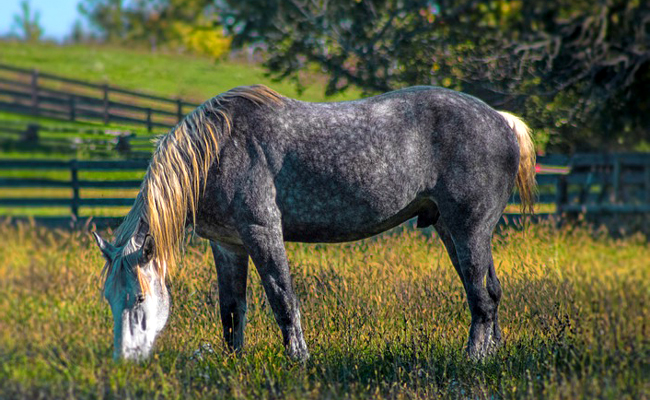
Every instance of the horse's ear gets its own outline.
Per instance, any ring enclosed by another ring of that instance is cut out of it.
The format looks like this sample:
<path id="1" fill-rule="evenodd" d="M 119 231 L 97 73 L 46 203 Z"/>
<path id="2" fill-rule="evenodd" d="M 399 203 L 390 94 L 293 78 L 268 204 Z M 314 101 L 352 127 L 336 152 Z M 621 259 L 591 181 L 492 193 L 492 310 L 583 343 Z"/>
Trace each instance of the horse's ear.
<path id="1" fill-rule="evenodd" d="M 145 236 L 147 235 L 149 230 L 149 226 L 147 222 L 141 217 L 138 221 L 135 229 L 131 239 L 136 248 L 142 247 L 144 240 Z"/>
<path id="2" fill-rule="evenodd" d="M 110 262 L 112 261 L 115 253 L 115 247 L 109 242 L 105 240 L 96 232 L 92 232 L 97 244 L 106 260 Z"/>
<path id="3" fill-rule="evenodd" d="M 141 266 L 146 264 L 150 262 L 153 257 L 154 253 L 154 248 L 155 246 L 153 237 L 151 235 L 147 234 L 144 239 L 143 244 L 141 248 L 141 254 L 139 262 Z"/>

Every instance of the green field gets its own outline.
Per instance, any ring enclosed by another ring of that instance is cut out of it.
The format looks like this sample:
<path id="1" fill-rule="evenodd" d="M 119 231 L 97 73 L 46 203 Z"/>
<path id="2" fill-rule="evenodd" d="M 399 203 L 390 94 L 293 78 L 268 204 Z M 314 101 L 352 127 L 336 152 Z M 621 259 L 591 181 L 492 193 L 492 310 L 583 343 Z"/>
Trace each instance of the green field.
<path id="1" fill-rule="evenodd" d="M 412 399 L 445 398 L 512 399 L 535 398 L 566 399 L 585 398 L 650 399 L 650 249 L 641 235 L 618 241 L 581 228 L 556 229 L 549 224 L 532 226 L 526 233 L 508 228 L 494 238 L 495 261 L 504 292 L 500 316 L 506 345 L 484 362 L 470 362 L 463 353 L 470 319 L 462 287 L 439 240 L 415 231 L 402 231 L 357 243 L 334 245 L 287 244 L 296 289 L 302 303 L 303 327 L 313 357 L 305 364 L 292 364 L 283 354 L 281 339 L 256 273 L 249 274 L 247 348 L 240 357 L 227 353 L 222 341 L 213 261 L 206 241 L 196 240 L 187 247 L 181 267 L 168 282 L 173 299 L 172 316 L 156 347 L 154 359 L 140 364 L 112 362 L 112 321 L 107 303 L 100 296 L 99 274 L 103 261 L 88 233 L 0 225 L 0 384 L 0 398 L 171 398 L 365 399 L 372 398 Z"/>
<path id="2" fill-rule="evenodd" d="M 51 73 L 65 77 L 95 82 L 106 82 L 119 87 L 172 98 L 181 97 L 198 103 L 237 86 L 261 83 L 273 88 L 286 96 L 308 101 L 339 101 L 361 97 L 359 90 L 350 90 L 345 93 L 330 97 L 324 96 L 325 76 L 314 73 L 303 74 L 304 92 L 298 93 L 294 85 L 286 81 L 275 81 L 268 77 L 261 66 L 238 60 L 215 61 L 197 56 L 159 53 L 98 45 L 57 45 L 45 43 L 33 43 L 0 41 L 0 63 Z M 4 141 L 0 131 L 0 158 L 94 158 L 82 151 L 67 151 L 54 147 L 40 146 L 34 148 Z M 48 126 L 84 129 L 92 128 L 103 129 L 127 129 L 135 132 L 142 137 L 150 136 L 143 128 L 114 124 L 73 123 L 37 117 L 0 112 L 0 123 L 35 122 Z M 167 131 L 158 129 L 154 134 L 163 134 Z M 40 133 L 46 140 L 49 135 Z"/>
<path id="3" fill-rule="evenodd" d="M 277 82 L 266 76 L 264 70 L 258 65 L 236 60 L 217 62 L 206 58 L 176 54 L 155 53 L 139 50 L 132 50 L 119 47 L 80 45 L 68 45 L 62 46 L 53 44 L 0 41 L 0 63 L 26 68 L 36 68 L 41 71 L 72 78 L 97 82 L 106 82 L 129 89 L 175 98 L 179 96 L 200 102 L 239 85 L 264 84 L 287 96 L 293 97 L 308 101 L 334 101 L 360 97 L 359 91 L 352 90 L 342 94 L 326 98 L 324 92 L 325 78 L 315 74 L 305 75 L 304 82 L 308 87 L 302 94 L 298 94 L 293 84 L 285 81 Z"/>

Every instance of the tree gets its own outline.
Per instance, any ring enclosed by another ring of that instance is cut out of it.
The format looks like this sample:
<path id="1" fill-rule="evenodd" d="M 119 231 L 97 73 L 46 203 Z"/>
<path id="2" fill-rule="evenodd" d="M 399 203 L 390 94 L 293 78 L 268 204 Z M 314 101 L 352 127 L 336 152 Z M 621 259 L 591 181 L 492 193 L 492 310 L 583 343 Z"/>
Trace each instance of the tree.
<path id="1" fill-rule="evenodd" d="M 409 85 L 422 84 L 440 85 L 472 93 L 497 107 L 523 113 L 542 132 L 538 137 L 557 149 L 570 150 L 598 147 L 628 146 L 648 138 L 650 123 L 650 104 L 644 95 L 650 83 L 650 4 L 639 0 L 482 0 L 354 0 L 252 0 L 244 2 L 225 0 L 221 14 L 232 34 L 235 46 L 263 40 L 270 50 L 265 65 L 275 77 L 298 79 L 298 72 L 314 64 L 329 75 L 327 94 L 345 90 L 353 84 L 368 93 L 382 92 Z"/>
<path id="2" fill-rule="evenodd" d="M 113 43 L 121 41 L 126 36 L 126 16 L 124 10 L 123 0 L 82 0 L 77 6 L 79 12 L 99 34 L 104 40 Z"/>
<path id="3" fill-rule="evenodd" d="M 225 37 L 222 29 L 216 23 L 218 17 L 212 4 L 212 0 L 132 0 L 124 4 L 123 0 L 84 0 L 79 6 L 80 11 L 100 33 L 106 41 L 116 43 L 124 42 L 149 45 L 154 50 L 160 47 L 170 47 L 176 49 L 182 49 L 219 58 L 229 50 L 230 39 Z"/>
<path id="4" fill-rule="evenodd" d="M 13 27 L 20 30 L 25 41 L 38 41 L 42 35 L 43 30 L 39 23 L 40 17 L 40 13 L 37 11 L 32 12 L 29 1 L 27 0 L 23 0 L 20 4 L 21 10 L 20 14 L 14 15 L 14 22 Z"/>

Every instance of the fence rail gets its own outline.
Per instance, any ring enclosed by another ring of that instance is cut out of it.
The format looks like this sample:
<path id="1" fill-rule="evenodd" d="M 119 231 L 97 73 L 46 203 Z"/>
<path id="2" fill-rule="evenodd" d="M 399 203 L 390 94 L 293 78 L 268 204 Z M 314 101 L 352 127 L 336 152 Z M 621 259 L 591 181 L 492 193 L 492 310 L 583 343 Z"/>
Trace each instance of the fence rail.
<path id="1" fill-rule="evenodd" d="M 572 157 L 552 155 L 538 158 L 537 179 L 540 190 L 538 204 L 554 206 L 555 214 L 578 213 L 650 213 L 650 154 L 612 154 L 606 155 L 578 154 Z M 109 161 L 82 161 L 4 160 L 0 159 L 0 173 L 4 170 L 26 170 L 35 171 L 52 170 L 69 171 L 69 179 L 0 177 L 0 188 L 18 190 L 22 188 L 71 188 L 71 196 L 67 198 L 23 197 L 0 197 L 0 207 L 47 207 L 58 206 L 69 207 L 73 220 L 79 220 L 79 207 L 120 207 L 133 205 L 134 198 L 123 198 L 109 197 L 81 197 L 81 189 L 139 189 L 142 180 L 126 179 L 105 180 L 107 173 L 117 171 L 145 171 L 149 161 L 141 160 Z M 93 179 L 79 179 L 79 171 L 94 171 Z M 511 197 L 510 204 L 517 204 L 520 198 L 516 194 Z M 106 218 L 113 223 L 120 218 Z"/>
<path id="2" fill-rule="evenodd" d="M 154 148 L 153 143 L 154 135 L 148 134 L 139 129 L 118 130 L 96 126 L 82 127 L 74 125 L 59 125 L 48 123 L 33 123 L 25 121 L 0 120 L 0 147 L 6 151 L 33 153 L 37 148 L 44 151 L 57 152 L 72 158 L 81 152 L 96 159 L 111 157 L 112 154 L 118 154 L 123 157 L 134 158 L 149 158 Z"/>
<path id="3" fill-rule="evenodd" d="M 103 180 L 101 173 L 97 174 L 98 180 L 79 179 L 79 171 L 94 171 L 98 172 L 135 170 L 142 171 L 146 169 L 149 161 L 141 160 L 115 161 L 81 161 L 77 160 L 63 161 L 23 160 L 0 160 L 0 170 L 65 170 L 70 172 L 70 179 L 26 178 L 18 178 L 8 177 L 0 179 L 0 187 L 9 188 L 70 188 L 72 194 L 70 198 L 20 197 L 6 197 L 0 198 L 0 206 L 7 207 L 41 207 L 64 206 L 70 208 L 70 214 L 75 220 L 79 220 L 79 208 L 83 206 L 94 207 L 105 207 L 128 206 L 133 204 L 134 198 L 115 198 L 111 197 L 93 198 L 82 198 L 80 194 L 81 189 L 91 188 L 98 189 L 136 189 L 140 187 L 141 180 Z"/>
<path id="4" fill-rule="evenodd" d="M 82 120 L 87 121 L 98 121 L 106 124 L 113 122 L 144 125 L 150 133 L 154 128 L 169 128 L 181 120 L 185 112 L 197 107 L 198 104 L 179 99 L 174 99 L 128 90 L 107 84 L 97 84 L 21 68 L 0 63 L 0 110 L 72 121 Z"/>

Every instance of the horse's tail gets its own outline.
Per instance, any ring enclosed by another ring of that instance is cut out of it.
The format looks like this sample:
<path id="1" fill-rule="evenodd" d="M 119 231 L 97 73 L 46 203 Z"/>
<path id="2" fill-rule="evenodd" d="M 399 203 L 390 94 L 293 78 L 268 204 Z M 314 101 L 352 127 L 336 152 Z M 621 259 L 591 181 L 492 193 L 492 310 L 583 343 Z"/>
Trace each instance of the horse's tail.
<path id="1" fill-rule="evenodd" d="M 499 111 L 515 134 L 519 145 L 520 153 L 519 167 L 516 179 L 516 184 L 521 200 L 521 209 L 522 213 L 534 214 L 534 205 L 536 190 L 536 182 L 535 173 L 536 157 L 530 128 L 519 118 L 509 113 L 505 112 Z"/>

